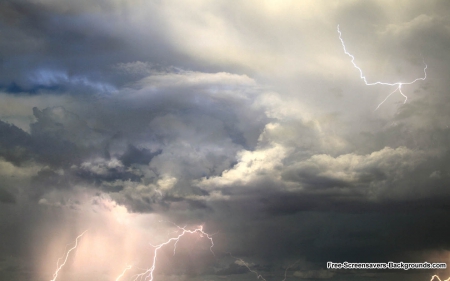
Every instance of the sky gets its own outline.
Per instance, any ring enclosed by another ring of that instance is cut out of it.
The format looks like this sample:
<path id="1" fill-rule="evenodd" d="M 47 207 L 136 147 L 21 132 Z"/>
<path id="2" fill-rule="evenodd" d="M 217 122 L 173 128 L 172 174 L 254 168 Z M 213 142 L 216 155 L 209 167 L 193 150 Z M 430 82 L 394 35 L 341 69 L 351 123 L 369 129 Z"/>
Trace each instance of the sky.
<path id="1" fill-rule="evenodd" d="M 327 270 L 326 262 L 450 262 L 450 79 L 450 6 L 448 1 L 304 1 L 248 0 L 244 1 L 104 0 L 3 0 L 0 7 L 0 280 L 61 281 L 145 280 L 135 277 L 155 265 L 154 281 L 280 280 L 429 281 L 435 273 L 448 279 L 450 270 Z M 394 85 L 366 85 L 341 44 L 337 27 L 348 51 L 369 82 L 401 83 L 420 78 L 427 78 L 401 87 L 403 97 Z M 155 247 L 182 233 L 182 228 L 192 231 L 202 229 L 161 247 L 154 264 Z M 76 241 L 77 245 L 56 277 L 55 271 Z"/>

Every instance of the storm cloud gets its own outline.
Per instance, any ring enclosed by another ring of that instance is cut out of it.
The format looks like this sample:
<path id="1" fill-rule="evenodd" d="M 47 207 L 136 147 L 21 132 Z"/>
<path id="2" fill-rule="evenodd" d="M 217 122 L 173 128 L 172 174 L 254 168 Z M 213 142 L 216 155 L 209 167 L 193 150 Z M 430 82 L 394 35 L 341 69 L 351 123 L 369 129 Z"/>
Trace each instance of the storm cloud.
<path id="1" fill-rule="evenodd" d="M 190 235 L 178 243 L 176 255 L 170 247 L 162 249 L 155 280 L 255 280 L 260 273 L 266 280 L 429 280 L 434 273 L 446 278 L 446 270 L 326 270 L 326 262 L 446 262 L 449 254 L 450 176 L 450 129 L 449 60 L 450 34 L 449 5 L 444 1 L 394 3 L 390 1 L 304 1 L 295 3 L 271 1 L 189 1 L 16 1 L 2 1 L 0 8 L 0 201 L 0 280 L 49 280 L 65 247 L 87 228 L 78 250 L 61 273 L 64 280 L 114 280 L 128 264 L 134 267 L 122 277 L 127 280 L 152 264 L 153 245 L 163 242 L 180 230 L 174 224 L 191 229 L 200 225 L 214 238 L 213 256 L 207 239 Z M 423 76 L 423 63 L 427 64 L 427 79 L 401 87 L 408 100 L 397 92 L 376 108 L 395 88 L 384 85 L 367 86 L 343 50 L 337 30 L 338 23 L 347 48 L 370 81 L 402 82 Z"/>

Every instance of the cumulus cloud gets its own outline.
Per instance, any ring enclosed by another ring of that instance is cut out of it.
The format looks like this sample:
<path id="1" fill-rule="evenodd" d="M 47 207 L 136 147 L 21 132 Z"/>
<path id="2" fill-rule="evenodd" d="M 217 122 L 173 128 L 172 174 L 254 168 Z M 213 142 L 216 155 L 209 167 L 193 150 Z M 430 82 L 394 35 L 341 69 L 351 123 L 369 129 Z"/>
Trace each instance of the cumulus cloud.
<path id="1" fill-rule="evenodd" d="M 276 179 L 280 177 L 280 175 L 276 175 L 277 171 L 282 167 L 282 160 L 286 157 L 287 151 L 281 145 L 274 144 L 272 147 L 257 149 L 254 151 L 241 151 L 238 155 L 238 163 L 231 169 L 224 171 L 221 176 L 208 179 L 204 179 L 199 183 L 205 187 L 210 186 L 214 187 L 226 185 L 241 184 L 246 184 L 258 177 L 262 177 L 267 176 Z"/>
<path id="2" fill-rule="evenodd" d="M 46 280 L 53 269 L 40 253 L 48 251 L 57 260 L 65 244 L 82 229 L 95 226 L 66 272 L 67 278 L 89 280 L 114 279 L 115 270 L 132 261 L 146 268 L 152 251 L 141 245 L 165 241 L 177 228 L 159 221 L 170 221 L 183 225 L 202 225 L 215 234 L 216 260 L 189 247 L 201 242 L 181 242 L 179 257 L 170 250 L 163 250 L 164 264 L 157 273 L 160 280 L 212 279 L 233 274 L 236 280 L 250 277 L 243 263 L 228 260 L 223 254 L 231 251 L 264 276 L 284 276 L 306 279 L 341 279 L 342 274 L 322 269 L 327 260 L 381 261 L 422 257 L 422 253 L 448 249 L 448 187 L 450 180 L 449 125 L 448 64 L 448 6 L 444 2 L 400 4 L 382 1 L 325 3 L 315 2 L 238 1 L 231 7 L 227 1 L 194 1 L 188 5 L 173 1 L 5 1 L 0 4 L 0 31 L 5 40 L 0 43 L 0 101 L 0 238 L 7 242 L 0 246 L 0 278 L 26 280 L 29 271 Z M 339 23 L 349 49 L 370 79 L 407 80 L 422 74 L 423 60 L 429 65 L 427 80 L 402 88 L 409 101 L 394 95 L 375 112 L 376 105 L 391 91 L 387 86 L 366 86 L 343 51 L 335 28 Z M 91 269 L 88 252 L 97 257 L 95 265 L 105 271 L 92 273 L 79 268 Z M 37 265 L 33 268 L 4 269 L 18 263 Z M 286 265 L 300 259 L 306 261 L 285 272 Z"/>
<path id="3" fill-rule="evenodd" d="M 284 179 L 291 181 L 296 181 L 302 183 L 309 188 L 316 188 L 355 187 L 361 188 L 370 186 L 375 189 L 378 184 L 385 185 L 387 179 L 393 183 L 398 182 L 402 177 L 411 173 L 424 159 L 423 153 L 410 150 L 405 147 L 399 147 L 395 149 L 387 147 L 379 151 L 374 152 L 369 155 L 344 154 L 335 158 L 328 155 L 315 155 L 305 161 L 293 165 L 284 175 Z"/>
<path id="4" fill-rule="evenodd" d="M 85 101 L 81 100 L 78 105 L 71 105 L 70 110 L 60 106 L 41 109 L 33 108 L 33 114 L 36 121 L 30 124 L 30 133 L 25 132 L 13 125 L 3 123 L 4 130 L 12 131 L 3 142 L 12 147 L 4 152 L 6 159 L 19 164 L 25 161 L 40 163 L 44 166 L 32 180 L 37 187 L 33 193 L 39 199 L 48 190 L 63 188 L 69 191 L 72 186 L 83 184 L 91 188 L 113 193 L 116 200 L 134 210 L 153 210 L 152 204 L 162 204 L 166 201 L 181 200 L 190 196 L 205 196 L 207 192 L 191 185 L 190 181 L 202 177 L 216 176 L 232 166 L 235 161 L 237 151 L 254 147 L 267 119 L 263 112 L 262 105 L 253 105 L 253 97 L 263 92 L 249 76 L 226 73 L 204 73 L 178 70 L 173 72 L 154 73 L 118 93 L 102 98 L 102 107 L 83 106 Z M 123 113 L 117 117 L 117 108 Z"/>

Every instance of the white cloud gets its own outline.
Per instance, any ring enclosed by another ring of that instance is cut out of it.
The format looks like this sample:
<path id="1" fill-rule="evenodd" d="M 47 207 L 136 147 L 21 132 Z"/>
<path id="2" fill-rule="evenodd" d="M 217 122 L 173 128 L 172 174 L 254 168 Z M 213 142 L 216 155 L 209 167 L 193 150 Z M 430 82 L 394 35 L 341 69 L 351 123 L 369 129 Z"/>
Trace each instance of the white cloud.
<path id="1" fill-rule="evenodd" d="M 282 161 L 290 151 L 278 144 L 271 144 L 273 145 L 263 148 L 258 148 L 254 151 L 247 151 L 243 150 L 238 153 L 238 163 L 231 169 L 224 171 L 221 176 L 209 178 L 210 179 L 202 179 L 199 183 L 201 187 L 210 188 L 235 184 L 246 184 L 257 178 L 266 176 L 275 179 L 280 179 L 280 171 L 282 168 Z"/>
<path id="2" fill-rule="evenodd" d="M 109 160 L 107 160 L 102 158 L 98 158 L 91 161 L 88 161 L 81 163 L 80 167 L 82 170 L 90 172 L 94 174 L 104 176 L 111 172 L 109 171 L 112 169 L 119 169 L 123 170 L 125 168 L 124 167 L 120 160 L 113 158 Z"/>

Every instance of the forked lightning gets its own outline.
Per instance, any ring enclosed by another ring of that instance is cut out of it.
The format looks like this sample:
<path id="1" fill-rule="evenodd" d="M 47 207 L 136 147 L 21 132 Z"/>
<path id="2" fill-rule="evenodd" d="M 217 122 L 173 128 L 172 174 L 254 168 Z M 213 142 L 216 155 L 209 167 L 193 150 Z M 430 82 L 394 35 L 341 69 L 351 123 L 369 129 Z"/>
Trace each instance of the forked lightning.
<path id="1" fill-rule="evenodd" d="M 59 271 L 61 270 L 66 263 L 68 259 L 70 253 L 77 248 L 79 238 L 83 236 L 87 230 L 86 230 L 75 238 L 75 245 L 71 248 L 69 249 L 65 255 L 65 257 L 58 259 L 57 264 L 57 268 L 53 276 L 53 279 L 49 281 L 54 281 L 57 279 Z M 62 259 L 64 259 L 63 263 L 60 265 L 59 266 L 59 261 Z"/>
<path id="2" fill-rule="evenodd" d="M 404 102 L 405 104 L 407 100 L 407 96 L 402 92 L 402 85 L 410 85 L 420 80 L 425 80 L 427 76 L 426 70 L 428 65 L 424 63 L 425 66 L 423 72 L 424 70 L 424 77 L 418 78 L 410 82 L 399 82 L 391 83 L 378 81 L 370 83 L 369 83 L 364 75 L 362 70 L 355 62 L 355 57 L 347 51 L 344 41 L 343 41 L 341 32 L 338 24 L 337 29 L 337 30 L 339 34 L 339 38 L 342 44 L 343 49 L 345 54 L 351 57 L 351 61 L 354 67 L 359 70 L 360 74 L 360 78 L 363 80 L 366 85 L 370 86 L 375 85 L 379 85 L 396 86 L 395 90 L 388 95 L 377 107 L 375 110 L 376 110 L 394 93 L 398 91 L 405 98 Z"/>
<path id="3" fill-rule="evenodd" d="M 193 230 L 189 230 L 184 227 L 177 226 L 181 232 L 178 236 L 169 239 L 165 242 L 158 245 L 152 245 L 154 248 L 153 263 L 151 267 L 142 273 L 136 275 L 133 281 L 153 281 L 153 273 L 156 267 L 158 252 L 162 247 L 174 242 L 174 256 L 176 252 L 176 247 L 179 240 L 186 234 L 191 234 L 198 233 L 201 237 L 205 237 L 210 240 L 211 244 L 210 249 L 211 253 L 215 256 L 215 255 L 212 249 L 214 245 L 211 235 L 203 231 L 203 227 L 201 226 Z"/>

